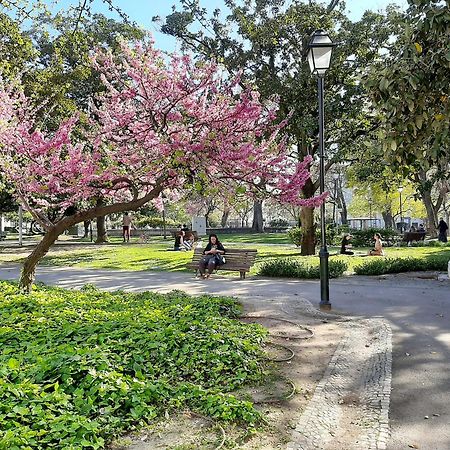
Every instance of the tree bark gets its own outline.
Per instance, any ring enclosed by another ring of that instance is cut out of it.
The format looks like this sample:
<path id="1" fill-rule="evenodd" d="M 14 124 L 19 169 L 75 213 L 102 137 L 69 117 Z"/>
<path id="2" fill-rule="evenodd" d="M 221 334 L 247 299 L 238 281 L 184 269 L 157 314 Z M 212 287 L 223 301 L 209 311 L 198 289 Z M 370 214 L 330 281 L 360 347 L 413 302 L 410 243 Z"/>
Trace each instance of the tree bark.
<path id="1" fill-rule="evenodd" d="M 252 230 L 255 232 L 260 233 L 264 232 L 263 214 L 263 210 L 262 209 L 263 205 L 262 201 L 259 201 L 255 200 L 254 205 L 253 211 L 253 215 Z"/>
<path id="2" fill-rule="evenodd" d="M 342 188 L 341 187 L 338 191 L 339 204 L 341 209 L 341 219 L 342 225 L 347 225 L 348 223 L 348 214 L 346 202 L 344 197 Z"/>
<path id="3" fill-rule="evenodd" d="M 35 278 L 36 267 L 38 263 L 47 253 L 49 249 L 57 239 L 58 237 L 64 230 L 57 227 L 54 227 L 47 232 L 42 239 L 37 245 L 31 254 L 26 259 L 23 266 L 19 283 L 19 289 L 27 293 L 29 293 Z"/>
<path id="4" fill-rule="evenodd" d="M 300 213 L 300 219 L 302 227 L 301 255 L 315 255 L 315 237 L 314 214 L 314 208 L 311 208 L 303 206 Z M 303 197 L 305 198 L 309 198 L 313 197 L 316 189 L 314 184 L 309 178 L 302 189 Z"/>
<path id="5" fill-rule="evenodd" d="M 84 233 L 83 238 L 88 238 L 89 236 L 90 227 L 91 221 L 89 220 L 87 220 L 83 222 L 84 229 Z"/>
<path id="6" fill-rule="evenodd" d="M 314 213 L 314 208 L 302 207 L 301 212 L 302 235 L 301 248 L 301 255 L 315 255 L 315 236 Z"/>
<path id="7" fill-rule="evenodd" d="M 225 228 L 227 224 L 229 216 L 231 209 L 229 206 L 225 205 L 223 211 L 221 219 L 221 224 L 222 228 Z"/>
<path id="8" fill-rule="evenodd" d="M 392 212 L 389 208 L 389 210 L 382 211 L 382 215 L 386 229 L 392 229 L 393 227 L 393 217 Z"/>
<path id="9" fill-rule="evenodd" d="M 159 196 L 164 187 L 163 183 L 161 179 L 156 187 L 155 187 L 143 197 L 134 199 L 128 202 L 117 203 L 101 207 L 97 206 L 87 210 L 78 212 L 70 216 L 66 216 L 60 220 L 53 226 L 47 227 L 46 232 L 42 239 L 30 255 L 25 260 L 19 282 L 20 289 L 25 292 L 30 292 L 32 284 L 34 280 L 36 267 L 41 259 L 48 251 L 51 246 L 63 232 L 72 226 L 79 223 L 92 220 L 97 217 L 128 211 L 135 211 L 153 199 Z"/>
<path id="10" fill-rule="evenodd" d="M 437 229 L 438 222 L 437 219 L 437 212 L 433 204 L 432 198 L 430 190 L 424 190 L 423 188 L 422 192 L 422 199 L 426 209 L 428 221 L 428 231 L 432 237 L 437 237 L 438 234 Z"/>
<path id="11" fill-rule="evenodd" d="M 108 238 L 107 234 L 105 217 L 103 214 L 102 216 L 98 216 L 96 220 L 97 224 L 97 238 L 95 242 L 95 243 L 99 244 L 106 243 L 108 242 Z M 103 198 L 98 198 L 97 201 L 96 205 L 97 207 L 101 207 L 105 206 L 105 202 Z"/>

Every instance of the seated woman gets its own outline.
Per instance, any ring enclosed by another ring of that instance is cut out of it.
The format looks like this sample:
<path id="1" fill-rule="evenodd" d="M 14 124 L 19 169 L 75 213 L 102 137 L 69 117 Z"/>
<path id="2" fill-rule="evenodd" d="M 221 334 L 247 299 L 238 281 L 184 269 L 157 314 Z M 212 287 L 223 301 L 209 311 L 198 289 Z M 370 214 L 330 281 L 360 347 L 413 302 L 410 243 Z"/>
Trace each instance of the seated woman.
<path id="1" fill-rule="evenodd" d="M 349 250 L 351 247 L 352 249 L 352 245 L 350 242 L 352 238 L 353 237 L 349 234 L 345 234 L 343 238 L 341 243 L 341 247 L 340 254 L 349 255 L 354 255 L 354 252 Z"/>
<path id="2" fill-rule="evenodd" d="M 375 233 L 374 238 L 375 242 L 374 249 L 370 250 L 368 254 L 368 255 L 373 256 L 384 256 L 384 252 L 383 250 L 381 236 L 379 233 Z"/>
<path id="3" fill-rule="evenodd" d="M 199 263 L 199 269 L 201 277 L 207 279 L 218 266 L 225 264 L 225 258 L 222 256 L 225 254 L 225 250 L 222 244 L 219 240 L 216 234 L 211 234 L 209 237 L 209 241 L 203 252 L 203 256 Z"/>

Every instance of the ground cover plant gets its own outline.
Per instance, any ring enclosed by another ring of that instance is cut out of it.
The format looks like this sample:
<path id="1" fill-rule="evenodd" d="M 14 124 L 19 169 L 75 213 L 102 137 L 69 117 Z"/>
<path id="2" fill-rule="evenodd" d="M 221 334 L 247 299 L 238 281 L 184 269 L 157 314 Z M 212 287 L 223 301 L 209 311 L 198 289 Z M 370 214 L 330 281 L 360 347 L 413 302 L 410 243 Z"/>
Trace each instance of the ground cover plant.
<path id="1" fill-rule="evenodd" d="M 264 372 L 260 345 L 264 339 L 265 330 L 256 324 L 245 324 L 233 319 L 240 310 L 234 299 L 205 296 L 194 298 L 180 292 L 163 295 L 146 292 L 137 294 L 100 292 L 91 286 L 79 292 L 38 286 L 28 295 L 20 294 L 16 284 L 0 281 L 0 448 L 23 449 L 62 448 L 68 449 L 103 448 L 113 436 L 153 419 L 171 408 L 190 408 L 221 420 L 254 424 L 261 418 L 250 402 L 238 399 L 230 393 L 247 383 L 261 380 Z"/>

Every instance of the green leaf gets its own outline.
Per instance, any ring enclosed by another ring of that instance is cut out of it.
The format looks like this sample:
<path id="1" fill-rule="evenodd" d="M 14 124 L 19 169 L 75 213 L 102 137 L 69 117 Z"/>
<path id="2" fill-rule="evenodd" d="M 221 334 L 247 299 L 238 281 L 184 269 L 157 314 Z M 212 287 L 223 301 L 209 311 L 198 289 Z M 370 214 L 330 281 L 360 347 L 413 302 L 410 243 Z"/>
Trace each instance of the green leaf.
<path id="1" fill-rule="evenodd" d="M 20 363 L 17 359 L 13 358 L 10 358 L 7 364 L 10 369 L 16 370 L 20 368 Z"/>

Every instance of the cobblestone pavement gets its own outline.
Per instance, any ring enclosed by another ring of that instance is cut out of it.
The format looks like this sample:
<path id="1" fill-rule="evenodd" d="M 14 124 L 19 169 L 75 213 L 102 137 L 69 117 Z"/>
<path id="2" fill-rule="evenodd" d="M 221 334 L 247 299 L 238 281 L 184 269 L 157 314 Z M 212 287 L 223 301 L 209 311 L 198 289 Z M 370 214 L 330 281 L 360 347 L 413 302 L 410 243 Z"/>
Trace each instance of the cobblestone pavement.
<path id="1" fill-rule="evenodd" d="M 360 450 L 386 449 L 389 433 L 389 402 L 391 386 L 392 347 L 390 326 L 382 319 L 351 321 L 346 324 L 346 335 L 339 344 L 322 379 L 316 389 L 314 395 L 300 419 L 286 450 L 332 449 Z"/>

